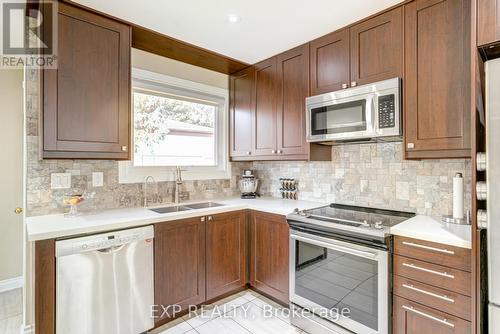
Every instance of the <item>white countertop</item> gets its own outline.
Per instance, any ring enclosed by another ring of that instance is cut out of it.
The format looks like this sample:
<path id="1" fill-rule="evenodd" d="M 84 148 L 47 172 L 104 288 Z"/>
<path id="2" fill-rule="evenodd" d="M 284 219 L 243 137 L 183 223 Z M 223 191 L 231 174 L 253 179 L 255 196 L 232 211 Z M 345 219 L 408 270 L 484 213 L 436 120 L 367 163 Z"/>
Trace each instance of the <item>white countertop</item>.
<path id="1" fill-rule="evenodd" d="M 302 210 L 314 208 L 326 204 L 317 202 L 290 200 L 268 197 L 264 197 L 256 199 L 229 198 L 209 201 L 224 204 L 225 206 L 161 214 L 152 211 L 144 208 L 130 208 L 106 210 L 93 214 L 84 214 L 74 217 L 66 217 L 62 214 L 29 217 L 26 219 L 28 240 L 33 241 L 108 231 L 168 221 L 239 210 L 248 209 L 282 215 L 290 214 L 295 208 Z M 467 248 L 471 248 L 471 227 L 442 223 L 438 220 L 428 216 L 418 215 L 391 228 L 390 232 L 396 235 Z M 189 203 L 181 203 L 185 205 Z"/>
<path id="2" fill-rule="evenodd" d="M 268 197 L 252 199 L 229 198 L 218 200 L 204 200 L 190 203 L 205 202 L 210 201 L 223 204 L 225 206 L 169 213 L 160 214 L 144 208 L 130 208 L 106 210 L 93 214 L 84 214 L 74 217 L 66 217 L 62 214 L 27 217 L 26 221 L 28 240 L 33 241 L 71 236 L 76 235 L 102 232 L 111 230 L 120 229 L 168 221 L 239 210 L 248 209 L 282 215 L 287 215 L 297 208 L 301 210 L 315 208 L 325 203 L 291 200 Z M 182 203 L 183 206 L 189 203 Z"/>
<path id="3" fill-rule="evenodd" d="M 391 234 L 406 237 L 428 241 L 465 248 L 471 248 L 471 225 L 460 225 L 443 223 L 436 218 L 422 215 L 418 215 L 394 226 L 390 230 Z"/>

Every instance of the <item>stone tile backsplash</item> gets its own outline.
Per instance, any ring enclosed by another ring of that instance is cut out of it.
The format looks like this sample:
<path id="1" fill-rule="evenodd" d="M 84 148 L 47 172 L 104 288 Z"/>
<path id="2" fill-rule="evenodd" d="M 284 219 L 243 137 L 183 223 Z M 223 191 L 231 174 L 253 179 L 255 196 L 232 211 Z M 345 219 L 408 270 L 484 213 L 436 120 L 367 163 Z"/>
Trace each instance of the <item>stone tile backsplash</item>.
<path id="1" fill-rule="evenodd" d="M 415 212 L 421 214 L 438 216 L 452 213 L 452 178 L 458 171 L 464 175 L 465 203 L 468 210 L 471 202 L 470 193 L 471 189 L 470 160 L 465 159 L 453 160 L 427 160 L 415 161 L 402 159 L 402 143 L 371 143 L 332 147 L 332 162 L 253 162 L 253 168 L 260 180 L 259 193 L 279 197 L 279 177 L 294 178 L 298 180 L 298 199 L 305 200 L 331 202 Z"/>
<path id="2" fill-rule="evenodd" d="M 232 178 L 228 180 L 186 181 L 181 191 L 189 192 L 190 200 L 200 200 L 239 194 L 238 181 L 242 169 L 253 168 L 261 183 L 259 189 L 260 194 L 279 197 L 279 177 L 292 177 L 298 180 L 298 195 L 301 200 L 331 202 L 412 211 L 422 214 L 435 215 L 450 214 L 452 210 L 452 178 L 457 171 L 463 173 L 466 193 L 465 203 L 470 206 L 470 161 L 465 159 L 457 160 L 435 160 L 407 161 L 402 159 L 402 143 L 374 143 L 332 147 L 332 162 L 249 162 L 232 164 Z M 37 71 L 31 70 L 26 72 L 26 123 L 27 145 L 27 216 L 58 213 L 68 210 L 61 203 L 62 195 L 71 193 L 94 192 L 95 198 L 82 206 L 82 210 L 94 210 L 141 206 L 143 202 L 143 184 L 118 184 L 118 161 L 72 160 L 39 160 L 39 88 Z M 70 172 L 72 176 L 72 189 L 52 190 L 50 186 L 50 174 L 56 172 Z M 172 201 L 174 182 L 158 182 L 159 201 L 164 203 Z M 104 187 L 93 188 L 91 179 L 92 172 L 104 172 Z"/>

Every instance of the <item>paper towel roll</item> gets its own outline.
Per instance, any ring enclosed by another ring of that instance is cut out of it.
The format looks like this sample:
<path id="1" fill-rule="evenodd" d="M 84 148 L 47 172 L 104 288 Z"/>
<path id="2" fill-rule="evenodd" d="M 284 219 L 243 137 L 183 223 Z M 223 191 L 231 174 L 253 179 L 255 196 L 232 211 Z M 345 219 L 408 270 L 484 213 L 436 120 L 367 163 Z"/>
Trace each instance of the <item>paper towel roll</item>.
<path id="1" fill-rule="evenodd" d="M 458 218 L 463 219 L 464 215 L 464 201 L 463 182 L 463 178 L 461 173 L 456 173 L 455 177 L 453 179 L 453 218 Z"/>

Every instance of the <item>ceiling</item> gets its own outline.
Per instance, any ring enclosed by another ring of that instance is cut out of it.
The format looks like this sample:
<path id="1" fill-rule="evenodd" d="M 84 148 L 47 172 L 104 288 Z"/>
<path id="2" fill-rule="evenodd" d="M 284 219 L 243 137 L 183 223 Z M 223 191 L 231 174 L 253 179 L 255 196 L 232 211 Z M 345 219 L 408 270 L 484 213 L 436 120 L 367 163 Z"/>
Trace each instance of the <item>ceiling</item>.
<path id="1" fill-rule="evenodd" d="M 252 64 L 333 31 L 402 1 L 403 0 L 140 0 L 73 0 L 81 4 L 161 33 L 246 63 Z M 241 20 L 236 23 L 229 23 L 228 15 L 238 15 Z"/>

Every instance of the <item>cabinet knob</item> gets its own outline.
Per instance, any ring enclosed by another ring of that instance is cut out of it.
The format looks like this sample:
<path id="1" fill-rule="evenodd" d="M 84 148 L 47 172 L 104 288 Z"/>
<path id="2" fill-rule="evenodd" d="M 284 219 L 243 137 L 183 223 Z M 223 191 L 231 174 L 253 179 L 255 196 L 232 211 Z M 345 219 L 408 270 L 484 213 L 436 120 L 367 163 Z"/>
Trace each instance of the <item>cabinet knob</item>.
<path id="1" fill-rule="evenodd" d="M 211 216 L 209 216 L 207 217 L 208 221 L 212 221 L 213 219 L 213 217 Z"/>
<path id="2" fill-rule="evenodd" d="M 357 82 L 353 81 L 351 83 L 351 87 L 353 87 L 357 86 Z"/>
<path id="3" fill-rule="evenodd" d="M 247 155 L 251 155 L 251 152 L 249 151 L 246 152 Z"/>
<path id="4" fill-rule="evenodd" d="M 15 208 L 14 212 L 17 214 L 21 214 L 23 211 L 24 210 L 20 207 L 16 207 L 18 208 Z"/>
<path id="5" fill-rule="evenodd" d="M 282 153 L 282 150 L 278 150 L 277 153 L 280 154 Z"/>
<path id="6" fill-rule="evenodd" d="M 205 217 L 201 217 L 200 220 L 201 222 L 205 222 Z"/>
<path id="7" fill-rule="evenodd" d="M 121 146 L 121 150 L 124 152 L 127 152 L 128 148 L 127 146 Z"/>
<path id="8" fill-rule="evenodd" d="M 276 153 L 276 150 L 273 150 L 271 151 L 273 155 L 274 154 Z"/>
<path id="9" fill-rule="evenodd" d="M 414 149 L 415 146 L 414 143 L 407 143 L 407 148 L 410 149 Z"/>
<path id="10" fill-rule="evenodd" d="M 342 88 L 344 89 L 348 88 L 348 84 L 347 83 L 343 83 L 345 84 L 342 84 Z"/>

